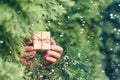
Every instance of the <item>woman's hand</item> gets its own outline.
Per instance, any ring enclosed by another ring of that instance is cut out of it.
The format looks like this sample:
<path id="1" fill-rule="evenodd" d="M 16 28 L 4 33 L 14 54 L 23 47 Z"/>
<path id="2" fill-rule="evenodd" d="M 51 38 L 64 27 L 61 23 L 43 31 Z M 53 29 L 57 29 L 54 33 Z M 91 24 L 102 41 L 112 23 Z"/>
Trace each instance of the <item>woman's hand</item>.
<path id="1" fill-rule="evenodd" d="M 61 57 L 63 50 L 63 48 L 55 44 L 57 43 L 55 41 L 52 37 L 50 41 L 51 41 L 51 49 L 43 52 L 42 55 L 42 56 L 47 62 L 46 61 L 45 65 L 50 65 L 50 64 L 55 62 Z"/>

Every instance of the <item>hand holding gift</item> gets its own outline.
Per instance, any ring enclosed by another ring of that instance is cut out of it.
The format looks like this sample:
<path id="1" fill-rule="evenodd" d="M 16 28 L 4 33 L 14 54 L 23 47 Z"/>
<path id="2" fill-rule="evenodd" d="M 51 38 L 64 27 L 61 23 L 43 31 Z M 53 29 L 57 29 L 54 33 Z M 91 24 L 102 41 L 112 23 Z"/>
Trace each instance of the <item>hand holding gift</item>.
<path id="1" fill-rule="evenodd" d="M 41 55 L 46 61 L 45 65 L 50 65 L 50 64 L 55 62 L 61 57 L 63 50 L 63 48 L 57 45 L 56 44 L 55 40 L 52 38 L 50 38 L 50 33 L 48 32 L 46 37 L 46 33 L 44 37 L 44 32 L 42 36 L 41 33 L 39 35 L 37 32 L 37 38 L 34 37 L 33 40 L 30 40 L 26 43 L 32 46 L 26 46 L 25 48 L 25 52 L 22 56 L 23 59 L 25 57 L 28 61 L 31 57 L 32 58 L 35 56 L 36 50 L 44 50 L 42 54 Z M 34 36 L 36 36 L 35 34 Z M 41 34 L 41 38 L 40 36 Z"/>
<path id="2" fill-rule="evenodd" d="M 52 38 L 50 38 L 51 45 L 50 48 L 51 46 L 50 50 L 46 50 L 42 55 L 43 58 L 47 61 L 46 64 L 46 65 L 50 65 L 50 64 L 55 62 L 61 57 L 63 50 L 63 48 L 57 45 L 54 39 Z"/>

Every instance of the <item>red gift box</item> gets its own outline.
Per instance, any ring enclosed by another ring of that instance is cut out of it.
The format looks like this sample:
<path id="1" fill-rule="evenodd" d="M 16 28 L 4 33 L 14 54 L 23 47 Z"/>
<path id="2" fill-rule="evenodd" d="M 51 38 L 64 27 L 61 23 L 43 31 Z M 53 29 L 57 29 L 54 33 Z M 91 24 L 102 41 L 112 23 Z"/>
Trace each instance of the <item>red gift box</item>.
<path id="1" fill-rule="evenodd" d="M 42 31 L 44 32 L 40 32 L 34 33 L 33 38 L 33 46 L 35 50 L 46 50 L 50 49 L 50 32 L 48 31 Z"/>

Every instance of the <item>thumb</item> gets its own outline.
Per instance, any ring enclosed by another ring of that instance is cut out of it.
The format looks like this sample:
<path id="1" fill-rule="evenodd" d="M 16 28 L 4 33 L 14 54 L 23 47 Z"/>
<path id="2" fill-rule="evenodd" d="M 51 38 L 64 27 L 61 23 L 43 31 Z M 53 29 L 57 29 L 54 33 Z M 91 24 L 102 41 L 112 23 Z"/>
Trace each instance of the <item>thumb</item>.
<path id="1" fill-rule="evenodd" d="M 56 43 L 54 39 L 52 38 L 50 38 L 50 39 L 52 45 L 56 45 Z"/>

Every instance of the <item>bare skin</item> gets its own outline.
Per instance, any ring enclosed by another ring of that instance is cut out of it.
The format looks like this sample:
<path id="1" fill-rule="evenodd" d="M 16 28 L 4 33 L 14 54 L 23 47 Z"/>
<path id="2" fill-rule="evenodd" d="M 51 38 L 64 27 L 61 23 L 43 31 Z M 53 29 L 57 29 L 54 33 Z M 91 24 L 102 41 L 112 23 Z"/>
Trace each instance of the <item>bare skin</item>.
<path id="1" fill-rule="evenodd" d="M 50 50 L 42 51 L 44 52 L 40 55 L 46 60 L 45 66 L 46 64 L 46 66 L 51 64 L 55 62 L 61 57 L 63 50 L 63 48 L 57 45 L 54 39 L 52 38 L 50 39 L 51 43 L 51 49 Z M 23 59 L 25 57 L 26 60 L 34 57 L 36 53 L 36 51 L 32 48 L 34 47 L 30 45 L 31 46 L 26 46 L 25 48 L 25 52 L 22 56 Z M 27 43 L 28 45 L 31 44 L 33 44 L 33 41 L 31 40 L 30 39 Z"/>

